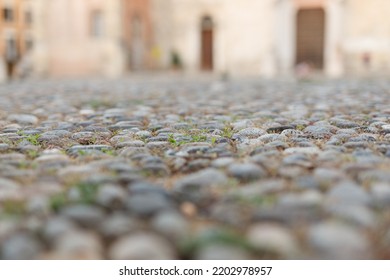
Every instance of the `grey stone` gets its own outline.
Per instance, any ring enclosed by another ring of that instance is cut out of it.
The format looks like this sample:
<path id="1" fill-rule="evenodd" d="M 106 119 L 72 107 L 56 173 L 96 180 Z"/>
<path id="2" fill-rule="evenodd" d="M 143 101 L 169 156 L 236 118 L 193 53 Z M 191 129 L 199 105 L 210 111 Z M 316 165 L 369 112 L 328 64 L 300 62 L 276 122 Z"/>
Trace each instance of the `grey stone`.
<path id="1" fill-rule="evenodd" d="M 209 168 L 204 170 L 188 175 L 178 180 L 174 185 L 174 191 L 180 194 L 185 198 L 192 200 L 198 201 L 205 197 L 209 195 L 211 189 L 215 187 L 220 187 L 225 185 L 228 181 L 227 176 L 221 171 L 211 168 Z"/>
<path id="2" fill-rule="evenodd" d="M 309 229 L 308 238 L 309 243 L 316 252 L 317 253 L 316 258 L 323 259 L 370 259 L 371 255 L 370 244 L 364 236 L 353 227 L 333 222 L 324 222 L 313 226 Z"/>
<path id="3" fill-rule="evenodd" d="M 176 253 L 173 247 L 164 239 L 159 236 L 149 232 L 140 232 L 125 236 L 121 238 L 112 245 L 109 250 L 109 258 L 115 260 L 165 260 L 176 259 Z"/>
<path id="4" fill-rule="evenodd" d="M 70 219 L 62 217 L 51 217 L 47 222 L 43 229 L 43 234 L 44 236 L 50 243 L 53 242 L 62 235 L 68 232 L 74 231 L 76 228 L 76 226 Z"/>
<path id="5" fill-rule="evenodd" d="M 42 249 L 42 245 L 35 237 L 30 234 L 26 233 L 19 233 L 12 236 L 7 240 L 4 243 L 1 250 L 1 258 L 7 260 L 27 260 L 38 259 Z"/>
<path id="6" fill-rule="evenodd" d="M 235 159 L 230 157 L 221 157 L 223 158 L 218 158 L 212 161 L 211 166 L 217 168 L 222 168 L 226 167 L 231 164 L 235 161 Z"/>
<path id="7" fill-rule="evenodd" d="M 278 204 L 283 207 L 290 208 L 297 208 L 302 207 L 306 208 L 317 207 L 321 205 L 323 201 L 323 196 L 320 192 L 313 190 L 308 190 L 301 193 L 289 193 L 281 194 L 278 199 Z"/>
<path id="8" fill-rule="evenodd" d="M 99 237 L 94 233 L 86 231 L 75 230 L 73 231 L 67 232 L 60 236 L 54 244 L 54 251 L 51 257 L 55 259 L 82 260 L 98 260 L 103 258 L 103 246 L 101 241 Z"/>
<path id="9" fill-rule="evenodd" d="M 327 194 L 327 203 L 334 204 L 348 204 L 367 205 L 371 204 L 372 200 L 369 193 L 361 187 L 353 182 L 349 181 L 342 181 L 333 187 Z"/>
<path id="10" fill-rule="evenodd" d="M 80 204 L 81 205 L 74 205 L 68 206 L 62 209 L 61 213 L 63 216 L 75 221 L 76 222 L 82 226 L 89 227 L 95 227 L 99 225 L 103 220 L 105 215 L 103 211 L 99 208 L 95 206 L 84 205 Z"/>
<path id="11" fill-rule="evenodd" d="M 276 141 L 285 141 L 287 139 L 286 136 L 278 134 L 265 134 L 257 139 L 264 143 L 268 143 Z"/>
<path id="12" fill-rule="evenodd" d="M 246 182 L 256 180 L 262 178 L 266 176 L 266 172 L 260 167 L 259 166 L 252 163 L 233 163 L 235 164 L 231 164 L 228 168 L 228 173 L 232 176 L 241 181 Z"/>
<path id="13" fill-rule="evenodd" d="M 262 129 L 254 127 L 249 127 L 241 130 L 236 134 L 239 136 L 241 136 L 251 138 L 257 138 L 265 134 L 267 132 Z"/>
<path id="14" fill-rule="evenodd" d="M 127 201 L 126 204 L 127 209 L 132 213 L 139 215 L 146 216 L 152 215 L 162 210 L 168 210 L 174 208 L 171 200 L 166 196 L 162 194 L 155 192 L 144 192 L 142 193 L 136 193 L 130 196 Z"/>
<path id="15" fill-rule="evenodd" d="M 6 179 L 4 178 L 0 178 L 0 203 L 1 201 L 12 200 L 18 200 L 22 197 L 21 190 L 21 186 L 17 183 L 11 180 Z"/>
<path id="16" fill-rule="evenodd" d="M 151 223 L 153 229 L 160 233 L 164 234 L 165 236 L 173 241 L 178 242 L 183 239 L 186 238 L 190 231 L 190 227 L 188 223 L 183 216 L 176 212 L 172 211 L 163 211 L 154 217 Z"/>
<path id="17" fill-rule="evenodd" d="M 231 245 L 219 244 L 210 244 L 200 248 L 195 255 L 195 259 L 202 260 L 246 260 L 251 259 L 251 254 L 242 248 L 235 246 Z"/>
<path id="18" fill-rule="evenodd" d="M 367 207 L 361 205 L 351 204 L 344 204 L 340 204 L 327 205 L 326 210 L 331 214 L 346 221 L 359 226 L 371 228 L 375 227 L 377 225 L 377 221 L 374 213 Z"/>
<path id="19" fill-rule="evenodd" d="M 276 224 L 265 223 L 263 224 L 254 224 L 248 229 L 247 236 L 248 241 L 256 248 L 260 250 L 269 251 L 278 255 L 283 258 L 296 258 L 299 254 L 299 247 L 297 241 L 291 231 L 287 228 Z"/>
<path id="20" fill-rule="evenodd" d="M 324 125 L 312 125 L 314 126 L 309 126 L 304 129 L 303 132 L 307 134 L 309 136 L 313 138 L 320 139 L 328 138 L 332 136 L 338 130 L 334 128 L 335 127 Z"/>
<path id="21" fill-rule="evenodd" d="M 36 116 L 28 114 L 12 114 L 7 117 L 7 120 L 11 122 L 15 122 L 22 125 L 34 125 L 38 123 L 38 119 Z"/>
<path id="22" fill-rule="evenodd" d="M 126 198 L 127 194 L 125 190 L 123 190 L 120 186 L 109 184 L 107 184 L 100 187 L 99 187 L 96 198 L 96 202 L 106 207 L 113 208 L 117 208 L 122 206 Z"/>
<path id="23" fill-rule="evenodd" d="M 116 214 L 111 215 L 101 224 L 100 229 L 99 229 L 103 236 L 110 239 L 117 238 L 124 235 L 128 234 L 139 229 L 139 227 L 138 223 L 134 218 L 130 217 L 127 215 L 119 213 L 114 213 Z"/>
<path id="24" fill-rule="evenodd" d="M 330 121 L 331 124 L 340 128 L 352 128 L 359 127 L 359 124 L 355 123 L 355 122 L 343 119 L 335 118 L 331 118 Z"/>
<path id="25" fill-rule="evenodd" d="M 389 208 L 390 206 L 390 184 L 385 182 L 376 182 L 378 183 L 374 183 L 371 187 L 371 191 L 374 203 L 373 204 L 377 207 L 381 208 L 381 207 L 385 208 Z"/>

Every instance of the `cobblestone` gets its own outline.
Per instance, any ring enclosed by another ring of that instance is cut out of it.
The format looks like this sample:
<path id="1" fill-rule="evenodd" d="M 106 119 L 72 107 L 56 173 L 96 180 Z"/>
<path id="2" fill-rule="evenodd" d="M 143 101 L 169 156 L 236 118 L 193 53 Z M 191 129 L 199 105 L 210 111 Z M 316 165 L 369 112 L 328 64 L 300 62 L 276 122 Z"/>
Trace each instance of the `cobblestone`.
<path id="1" fill-rule="evenodd" d="M 390 249 L 388 212 L 390 208 L 390 82 L 334 81 L 299 82 L 225 81 L 181 79 L 157 79 L 151 78 L 146 80 L 133 78 L 114 81 L 99 80 L 15 82 L 0 88 L 0 259 L 252 259 L 271 258 L 294 259 L 376 259 L 387 258 Z"/>

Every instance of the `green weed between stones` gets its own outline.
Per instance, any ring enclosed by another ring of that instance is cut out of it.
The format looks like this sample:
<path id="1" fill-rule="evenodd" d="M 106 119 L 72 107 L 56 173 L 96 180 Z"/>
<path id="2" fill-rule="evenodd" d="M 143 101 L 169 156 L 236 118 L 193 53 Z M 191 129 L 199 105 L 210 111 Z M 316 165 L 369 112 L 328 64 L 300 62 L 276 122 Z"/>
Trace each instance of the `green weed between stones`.
<path id="1" fill-rule="evenodd" d="M 182 241 L 180 245 L 180 249 L 182 253 L 186 256 L 190 256 L 194 252 L 195 252 L 201 248 L 210 245 L 218 244 L 238 247 L 248 251 L 253 251 L 254 249 L 248 242 L 245 238 L 234 232 L 230 230 L 226 229 L 216 229 L 211 232 L 202 236 L 196 238 L 192 238 Z"/>
<path id="2" fill-rule="evenodd" d="M 112 156 L 115 156 L 116 154 L 114 150 L 110 149 L 107 149 L 105 148 L 101 150 L 104 154 Z"/>
<path id="3" fill-rule="evenodd" d="M 25 201 L 17 201 L 11 200 L 13 201 L 4 201 L 2 207 L 2 213 L 7 216 L 15 216 L 21 215 L 25 213 Z"/>
<path id="4" fill-rule="evenodd" d="M 262 196 L 258 195 L 258 196 L 247 197 L 237 196 L 236 199 L 239 204 L 254 206 L 270 206 L 275 204 L 277 199 L 275 195 L 270 195 Z"/>
<path id="5" fill-rule="evenodd" d="M 109 100 L 93 99 L 94 100 L 90 100 L 87 104 L 89 106 L 94 110 L 97 110 L 101 108 L 108 108 L 113 106 L 114 104 L 110 101 Z"/>
<path id="6" fill-rule="evenodd" d="M 41 135 L 41 134 L 37 133 L 39 134 L 31 134 L 27 135 L 24 133 L 20 131 L 18 132 L 17 133 L 17 134 L 24 137 L 24 138 L 18 141 L 19 144 L 24 139 L 30 142 L 32 145 L 37 146 L 40 144 L 38 140 Z"/>
<path id="7" fill-rule="evenodd" d="M 88 153 L 84 150 L 78 150 L 77 153 L 79 156 L 86 156 Z"/>
<path id="8" fill-rule="evenodd" d="M 10 139 L 3 137 L 0 138 L 0 143 L 10 145 L 10 147 L 13 143 Z"/>
<path id="9" fill-rule="evenodd" d="M 17 169 L 22 169 L 24 170 L 29 169 L 33 169 L 37 168 L 37 164 L 34 162 L 24 161 L 20 161 L 22 162 L 19 162 L 17 166 L 19 168 Z"/>
<path id="10" fill-rule="evenodd" d="M 168 137 L 168 142 L 172 144 L 173 146 L 177 147 L 181 146 L 185 144 L 199 142 L 207 142 L 207 136 L 203 135 L 194 135 L 188 134 L 190 135 L 184 135 L 190 137 L 190 139 L 188 140 L 177 141 L 174 137 L 173 134 L 169 134 Z"/>
<path id="11" fill-rule="evenodd" d="M 226 138 L 230 138 L 229 139 L 233 136 L 234 132 L 233 128 L 230 126 L 225 126 L 222 132 L 222 136 Z"/>
<path id="12" fill-rule="evenodd" d="M 79 197 L 79 199 L 74 201 L 70 201 L 67 192 L 60 193 L 52 196 L 50 199 L 50 207 L 53 211 L 57 212 L 62 208 L 72 202 L 78 203 L 91 204 L 95 202 L 96 197 L 99 186 L 98 184 L 86 182 L 81 182 L 70 188 L 70 189 L 74 188 L 78 191 Z"/>
<path id="13" fill-rule="evenodd" d="M 28 150 L 27 152 L 27 156 L 32 159 L 35 159 L 37 156 L 38 158 L 39 152 L 35 150 Z"/>
<path id="14" fill-rule="evenodd" d="M 38 134 L 33 134 L 31 135 L 27 135 L 26 140 L 29 141 L 32 145 L 36 146 L 40 145 L 39 144 L 38 138 L 42 135 Z"/>
<path id="15" fill-rule="evenodd" d="M 65 193 L 58 193 L 60 194 L 53 195 L 50 199 L 50 200 L 49 204 L 51 209 L 56 212 L 58 211 L 67 204 L 68 204 L 68 199 Z"/>

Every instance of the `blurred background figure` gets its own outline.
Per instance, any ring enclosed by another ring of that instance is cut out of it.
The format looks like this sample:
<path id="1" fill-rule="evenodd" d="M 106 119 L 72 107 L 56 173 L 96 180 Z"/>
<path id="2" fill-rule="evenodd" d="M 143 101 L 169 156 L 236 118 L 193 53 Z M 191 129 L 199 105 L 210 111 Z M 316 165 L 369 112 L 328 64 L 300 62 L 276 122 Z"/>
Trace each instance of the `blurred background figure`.
<path id="1" fill-rule="evenodd" d="M 240 1 L 230 0 L 14 0 L 1 0 L 0 35 L 0 53 L 5 69 L 5 78 L 10 79 L 17 77 L 75 77 L 90 76 L 117 77 L 138 72 L 164 71 L 172 69 L 192 74 L 200 73 L 236 76 L 251 76 L 271 78 L 305 76 L 308 72 L 325 77 L 362 76 L 387 76 L 390 72 L 390 0 L 244 0 Z"/>

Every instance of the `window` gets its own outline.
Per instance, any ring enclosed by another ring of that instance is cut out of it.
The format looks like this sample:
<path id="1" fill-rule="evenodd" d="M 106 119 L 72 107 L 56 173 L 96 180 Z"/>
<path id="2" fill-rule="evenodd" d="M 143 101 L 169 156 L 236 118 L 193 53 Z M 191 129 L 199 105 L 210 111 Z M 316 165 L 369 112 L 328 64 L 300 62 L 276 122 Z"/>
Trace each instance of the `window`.
<path id="1" fill-rule="evenodd" d="M 32 12 L 30 10 L 26 10 L 25 13 L 25 23 L 29 25 L 32 24 L 33 20 Z"/>
<path id="2" fill-rule="evenodd" d="M 103 14 L 101 11 L 94 11 L 92 12 L 91 21 L 91 36 L 95 38 L 99 38 L 103 37 L 104 33 L 104 29 Z"/>
<path id="3" fill-rule="evenodd" d="M 28 51 L 32 49 L 33 47 L 33 40 L 30 38 L 29 38 L 25 40 L 25 47 L 26 51 Z"/>
<path id="4" fill-rule="evenodd" d="M 3 9 L 3 17 L 4 21 L 8 22 L 12 22 L 14 19 L 14 13 L 12 9 L 8 7 L 4 8 Z"/>
<path id="5" fill-rule="evenodd" d="M 18 57 L 18 53 L 16 40 L 15 36 L 10 34 L 11 35 L 7 36 L 5 43 L 5 55 L 6 61 L 11 62 L 16 61 Z"/>

